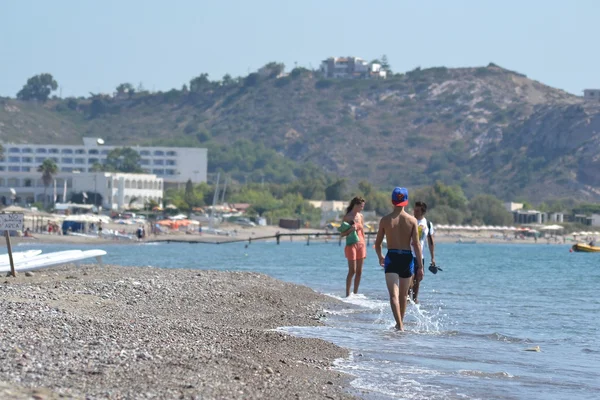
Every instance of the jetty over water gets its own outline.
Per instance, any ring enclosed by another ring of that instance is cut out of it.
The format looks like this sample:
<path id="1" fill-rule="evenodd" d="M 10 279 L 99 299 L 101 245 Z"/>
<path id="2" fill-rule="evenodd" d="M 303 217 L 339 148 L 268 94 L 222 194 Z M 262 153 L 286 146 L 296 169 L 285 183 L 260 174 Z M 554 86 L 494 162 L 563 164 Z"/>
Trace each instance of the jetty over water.
<path id="1" fill-rule="evenodd" d="M 256 241 L 267 240 L 275 240 L 278 245 L 281 241 L 289 238 L 289 241 L 294 241 L 295 238 L 301 238 L 306 241 L 306 245 L 310 245 L 311 240 L 320 242 L 327 241 L 339 241 L 340 247 L 342 243 L 342 238 L 336 233 L 330 233 L 319 231 L 317 232 L 302 232 L 304 233 L 290 232 L 280 233 L 273 235 L 243 238 L 237 238 L 228 236 L 221 238 L 214 235 L 205 238 L 196 236 L 161 236 L 145 241 L 147 243 L 179 243 L 202 244 L 220 244 L 241 243 L 246 242 L 249 244 Z M 368 246 L 370 244 L 371 236 L 375 236 L 378 232 L 364 232 Z"/>

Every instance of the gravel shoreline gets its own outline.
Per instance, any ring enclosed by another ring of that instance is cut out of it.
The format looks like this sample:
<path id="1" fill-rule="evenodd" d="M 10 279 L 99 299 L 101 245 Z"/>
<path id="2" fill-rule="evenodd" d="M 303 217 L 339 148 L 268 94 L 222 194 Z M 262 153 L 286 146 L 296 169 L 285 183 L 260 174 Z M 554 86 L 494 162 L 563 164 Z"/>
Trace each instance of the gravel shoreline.
<path id="1" fill-rule="evenodd" d="M 319 294 L 307 287 L 286 283 L 258 273 L 209 271 L 89 265 L 79 266 L 69 265 L 35 272 L 32 276 L 4 277 L 0 286 L 0 399 L 56 399 L 60 398 L 111 399 L 266 399 L 326 398 L 339 399 L 356 398 L 347 390 L 349 377 L 331 369 L 334 360 L 348 355 L 348 351 L 323 340 L 298 338 L 272 330 L 277 327 L 300 325 L 305 326 L 320 325 L 321 311 L 325 303 L 336 303 L 335 299 Z"/>

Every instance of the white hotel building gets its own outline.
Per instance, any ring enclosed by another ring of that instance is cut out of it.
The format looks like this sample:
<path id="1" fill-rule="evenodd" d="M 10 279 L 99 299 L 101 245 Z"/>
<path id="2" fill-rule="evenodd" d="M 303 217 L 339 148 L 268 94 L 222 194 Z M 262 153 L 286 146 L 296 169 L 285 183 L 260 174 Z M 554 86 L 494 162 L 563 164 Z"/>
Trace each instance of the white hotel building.
<path id="1" fill-rule="evenodd" d="M 163 185 L 184 183 L 191 179 L 194 183 L 207 182 L 207 148 L 150 147 L 130 146 L 141 155 L 140 165 L 146 174 L 123 174 L 93 173 L 92 168 L 95 163 L 104 163 L 106 156 L 111 150 L 129 146 L 119 146 L 99 145 L 96 138 L 83 138 L 83 145 L 42 145 L 3 143 L 4 156 L 0 163 L 0 204 L 12 204 L 10 188 L 16 190 L 16 203 L 43 202 L 44 186 L 37 168 L 47 158 L 53 159 L 58 166 L 59 172 L 55 177 L 57 190 L 57 202 L 68 200 L 73 192 L 91 191 L 107 195 L 103 206 L 109 208 L 120 208 L 134 197 L 158 200 L 157 192 L 146 192 L 147 190 L 160 191 L 162 201 Z M 50 203 L 54 200 L 54 182 L 46 191 Z M 63 200 L 65 181 L 67 188 L 67 197 Z M 126 191 L 118 194 L 118 188 Z M 137 193 L 138 189 L 144 192 Z"/>

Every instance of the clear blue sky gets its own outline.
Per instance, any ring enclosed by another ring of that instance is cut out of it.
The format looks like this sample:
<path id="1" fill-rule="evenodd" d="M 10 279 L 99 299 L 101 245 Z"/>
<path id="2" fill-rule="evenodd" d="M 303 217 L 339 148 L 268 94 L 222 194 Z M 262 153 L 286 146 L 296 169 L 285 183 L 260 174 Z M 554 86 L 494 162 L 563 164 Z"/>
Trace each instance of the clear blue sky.
<path id="1" fill-rule="evenodd" d="M 288 70 L 295 65 L 315 68 L 328 56 L 354 55 L 370 60 L 386 53 L 394 72 L 404 72 L 417 67 L 445 66 L 449 67 L 482 66 L 492 62 L 524 74 L 543 83 L 580 95 L 583 88 L 600 88 L 600 53 L 598 49 L 600 1 L 594 0 L 411 0 L 300 0 L 222 0 L 212 1 L 190 0 L 51 0 L 0 0 L 0 96 L 14 97 L 29 77 L 44 72 L 52 73 L 62 89 L 62 97 L 86 95 L 90 92 L 112 92 L 119 83 L 128 82 L 153 90 L 179 88 L 193 77 L 206 72 L 213 81 L 228 73 L 234 76 L 244 76 L 270 61 L 284 62 Z"/>

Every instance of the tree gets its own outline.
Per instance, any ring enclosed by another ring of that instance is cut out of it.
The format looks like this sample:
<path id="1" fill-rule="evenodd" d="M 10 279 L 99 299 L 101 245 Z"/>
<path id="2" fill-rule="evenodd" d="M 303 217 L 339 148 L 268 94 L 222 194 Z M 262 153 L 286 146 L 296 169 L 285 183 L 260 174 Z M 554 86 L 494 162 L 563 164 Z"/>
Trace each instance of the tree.
<path id="1" fill-rule="evenodd" d="M 270 62 L 264 66 L 259 70 L 259 74 L 270 78 L 275 78 L 281 74 L 285 69 L 285 65 L 282 63 L 272 62 Z"/>
<path id="2" fill-rule="evenodd" d="M 116 89 L 118 94 L 122 94 L 127 93 L 130 99 L 132 97 L 135 92 L 135 89 L 131 83 L 123 83 L 119 85 L 118 85 Z"/>
<path id="3" fill-rule="evenodd" d="M 208 78 L 208 74 L 207 73 L 203 73 L 198 76 L 190 80 L 189 90 L 192 92 L 199 92 L 205 89 L 210 86 L 210 82 Z"/>
<path id="4" fill-rule="evenodd" d="M 374 191 L 373 185 L 369 182 L 363 180 L 358 183 L 358 189 L 361 194 L 365 199 L 371 195 Z"/>
<path id="5" fill-rule="evenodd" d="M 45 159 L 41 165 L 37 169 L 38 172 L 42 173 L 42 181 L 44 185 L 44 207 L 47 208 L 47 190 L 48 186 L 52 183 L 54 177 L 58 172 L 58 168 L 55 162 L 51 159 Z"/>
<path id="6" fill-rule="evenodd" d="M 263 190 L 251 189 L 246 186 L 243 190 L 231 196 L 230 201 L 232 203 L 238 203 L 242 202 L 251 204 L 250 208 L 247 212 L 251 214 L 255 213 L 262 216 L 266 212 L 279 208 L 282 204 L 282 202 L 276 199 L 268 189 Z"/>
<path id="7" fill-rule="evenodd" d="M 345 198 L 346 183 L 346 179 L 338 179 L 330 185 L 326 187 L 325 192 L 326 200 L 341 200 Z"/>
<path id="8" fill-rule="evenodd" d="M 257 73 L 250 73 L 244 80 L 244 85 L 245 87 L 249 87 L 256 86 L 260 81 L 260 75 Z"/>
<path id="9" fill-rule="evenodd" d="M 0 160 L 3 160 L 4 158 L 4 149 L 1 143 L 0 146 Z"/>
<path id="10" fill-rule="evenodd" d="M 132 196 L 130 200 L 128 205 L 128 209 L 132 209 L 134 204 L 139 200 L 139 197 L 135 196 Z"/>
<path id="11" fill-rule="evenodd" d="M 381 66 L 382 70 L 386 71 L 388 74 L 392 74 L 391 65 L 389 64 L 387 56 L 384 53 L 381 58 Z"/>
<path id="12" fill-rule="evenodd" d="M 391 211 L 393 207 L 391 202 L 391 198 L 389 192 L 374 192 L 366 199 L 365 210 L 370 211 L 374 210 L 377 215 L 385 215 Z"/>
<path id="13" fill-rule="evenodd" d="M 135 90 L 132 84 L 130 83 L 120 83 L 122 84 L 118 85 L 116 89 L 118 93 L 123 93 L 128 92 L 132 90 Z"/>
<path id="14" fill-rule="evenodd" d="M 501 201 L 494 196 L 482 194 L 474 197 L 469 201 L 469 210 L 471 214 L 470 223 L 476 225 L 498 225 L 502 226 L 511 224 L 513 221 L 513 217 L 504 207 Z"/>
<path id="15" fill-rule="evenodd" d="M 228 86 L 234 83 L 234 82 L 230 74 L 225 74 L 222 79 L 222 85 L 224 86 Z"/>
<path id="16" fill-rule="evenodd" d="M 67 98 L 67 107 L 72 110 L 77 110 L 78 106 L 78 104 L 77 99 L 73 98 L 69 98 L 68 100 Z"/>
<path id="17" fill-rule="evenodd" d="M 195 206 L 196 194 L 195 196 L 193 184 L 190 178 L 186 183 L 184 195 L 184 200 L 187 204 L 188 205 L 190 210 Z"/>
<path id="18" fill-rule="evenodd" d="M 446 205 L 440 205 L 431 210 L 427 212 L 427 219 L 431 221 L 435 224 L 451 224 L 458 225 L 463 224 L 465 218 L 465 214 L 461 211 L 450 207 Z"/>
<path id="19" fill-rule="evenodd" d="M 158 207 L 160 207 L 159 206 L 158 202 L 152 199 L 149 199 L 144 206 L 145 209 L 151 211 Z"/>
<path id="20" fill-rule="evenodd" d="M 92 101 L 90 105 L 89 111 L 91 119 L 92 118 L 94 118 L 106 112 L 107 111 L 107 107 L 106 103 L 103 99 L 99 97 L 95 97 Z"/>
<path id="21" fill-rule="evenodd" d="M 94 163 L 91 168 L 91 172 L 102 172 L 105 170 L 105 166 L 99 163 Z"/>
<path id="22" fill-rule="evenodd" d="M 141 158 L 138 152 L 131 148 L 125 147 L 127 148 L 115 148 L 108 153 L 104 166 L 105 170 L 117 172 L 132 173 L 141 173 L 143 171 L 139 164 Z"/>
<path id="23" fill-rule="evenodd" d="M 33 100 L 37 100 L 43 102 L 47 101 L 51 92 L 56 90 L 58 88 L 58 84 L 51 74 L 43 73 L 30 78 L 29 78 L 27 82 L 17 94 L 17 98 L 24 101 Z"/>
<path id="24" fill-rule="evenodd" d="M 465 210 L 468 202 L 466 197 L 460 186 L 449 186 L 437 181 L 433 186 L 422 188 L 415 190 L 411 203 L 418 201 L 425 201 L 429 208 L 434 208 L 438 206 L 445 205 L 458 210 Z"/>

